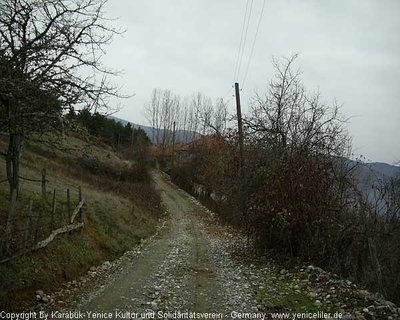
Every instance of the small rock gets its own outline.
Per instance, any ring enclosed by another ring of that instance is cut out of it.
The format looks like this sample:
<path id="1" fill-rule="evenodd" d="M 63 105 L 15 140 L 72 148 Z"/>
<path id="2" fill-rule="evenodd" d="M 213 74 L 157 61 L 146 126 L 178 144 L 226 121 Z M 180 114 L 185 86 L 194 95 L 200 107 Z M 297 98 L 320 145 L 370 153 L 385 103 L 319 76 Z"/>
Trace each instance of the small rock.
<path id="1" fill-rule="evenodd" d="M 366 290 L 357 290 L 356 293 L 357 296 L 362 299 L 366 299 L 371 297 L 371 293 Z"/>
<path id="2" fill-rule="evenodd" d="M 389 301 L 385 301 L 384 304 L 389 307 L 395 308 L 396 306 L 393 302 Z"/>
<path id="3" fill-rule="evenodd" d="M 111 267 L 111 263 L 109 261 L 105 261 L 102 265 L 102 269 L 105 270 L 110 268 Z"/>
<path id="4" fill-rule="evenodd" d="M 300 288 L 302 289 L 306 289 L 308 286 L 308 281 L 306 282 L 301 282 L 299 285 Z"/>
<path id="5" fill-rule="evenodd" d="M 40 297 L 44 296 L 44 292 L 42 290 L 39 290 L 35 291 L 35 294 L 40 296 Z"/>
<path id="6" fill-rule="evenodd" d="M 314 292 L 309 292 L 308 295 L 310 298 L 314 298 L 318 296 L 318 294 Z"/>
<path id="7" fill-rule="evenodd" d="M 320 308 L 322 304 L 320 300 L 316 300 L 314 303 L 315 306 L 319 308 L 319 306 Z"/>

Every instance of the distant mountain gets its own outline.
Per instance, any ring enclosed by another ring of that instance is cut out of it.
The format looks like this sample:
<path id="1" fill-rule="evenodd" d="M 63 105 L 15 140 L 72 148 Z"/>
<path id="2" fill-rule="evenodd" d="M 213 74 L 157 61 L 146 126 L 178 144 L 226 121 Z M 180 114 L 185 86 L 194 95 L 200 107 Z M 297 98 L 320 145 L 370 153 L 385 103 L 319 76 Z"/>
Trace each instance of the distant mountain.
<path id="1" fill-rule="evenodd" d="M 368 199 L 372 206 L 376 206 L 377 210 L 380 212 L 385 212 L 387 209 L 386 205 L 384 201 L 378 201 L 381 197 L 380 191 L 385 182 L 392 178 L 400 177 L 400 167 L 395 166 L 385 163 L 378 162 L 364 163 L 358 163 L 352 160 L 346 160 L 348 166 L 351 168 L 357 165 L 353 175 L 356 180 L 358 189 L 364 195 L 365 199 Z"/>
<path id="2" fill-rule="evenodd" d="M 359 164 L 357 168 L 356 175 L 357 180 L 361 183 L 374 183 L 386 180 L 393 177 L 400 176 L 400 167 L 380 162 L 371 162 L 369 163 L 363 163 Z M 349 162 L 349 166 L 353 166 L 358 163 L 352 160 L 348 160 Z"/>
<path id="3" fill-rule="evenodd" d="M 157 133 L 159 136 L 163 136 L 164 132 L 163 128 L 159 130 L 154 130 L 154 132 L 152 127 L 138 124 L 113 116 L 107 116 L 112 119 L 113 119 L 118 122 L 122 123 L 124 126 L 128 123 L 130 123 L 131 124 L 133 128 L 140 128 L 145 131 L 145 132 L 150 139 L 153 143 L 157 143 L 156 142 Z M 175 137 L 175 141 L 176 143 L 187 142 L 191 142 L 201 138 L 200 134 L 196 132 L 181 130 L 176 130 Z M 170 137 L 169 142 L 170 143 L 172 143 L 172 131 L 168 131 L 166 136 Z M 153 136 L 154 133 L 154 137 Z"/>
<path id="4" fill-rule="evenodd" d="M 371 162 L 373 163 L 368 163 L 367 165 L 372 171 L 380 174 L 387 177 L 393 177 L 400 174 L 400 167 L 391 165 L 386 163 L 376 162 Z"/>

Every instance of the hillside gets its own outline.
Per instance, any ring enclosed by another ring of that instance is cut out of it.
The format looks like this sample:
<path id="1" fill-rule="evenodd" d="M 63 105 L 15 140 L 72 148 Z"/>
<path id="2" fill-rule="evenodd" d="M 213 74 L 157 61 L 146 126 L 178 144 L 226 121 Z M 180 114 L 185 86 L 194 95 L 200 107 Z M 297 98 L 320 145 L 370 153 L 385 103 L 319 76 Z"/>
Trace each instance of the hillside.
<path id="1" fill-rule="evenodd" d="M 360 179 L 364 181 L 368 180 L 368 178 L 374 177 L 374 179 L 386 179 L 394 177 L 400 175 L 400 167 L 380 162 L 370 162 L 361 167 L 362 169 L 360 173 Z"/>
<path id="2" fill-rule="evenodd" d="M 157 135 L 161 136 L 165 133 L 163 129 L 158 130 L 156 129 L 153 133 L 153 128 L 151 127 L 138 124 L 113 116 L 109 116 L 109 118 L 113 119 L 118 122 L 122 123 L 124 126 L 128 123 L 130 123 L 131 124 L 133 128 L 140 128 L 146 132 L 152 143 L 157 143 L 156 139 Z M 180 130 L 176 130 L 176 134 L 175 141 L 177 143 L 187 143 L 191 142 L 200 138 L 201 136 L 199 133 L 190 131 Z M 171 139 L 172 140 L 172 132 L 168 130 L 167 134 Z"/>
<path id="3" fill-rule="evenodd" d="M 400 167 L 398 166 L 391 165 L 386 163 L 378 162 L 373 162 L 369 164 L 372 170 L 373 170 L 389 177 L 392 177 L 400 174 Z"/>
<path id="4" fill-rule="evenodd" d="M 362 193 L 367 200 L 373 205 L 377 205 L 379 207 L 379 211 L 384 212 L 387 207 L 384 201 L 379 200 L 377 199 L 381 199 L 381 193 L 380 189 L 385 184 L 391 179 L 400 177 L 400 167 L 392 165 L 385 163 L 378 162 L 362 163 L 358 163 L 352 160 L 348 160 L 348 167 L 351 168 L 355 166 L 358 168 L 354 172 L 354 177 L 356 180 L 358 188 Z"/>
<path id="5" fill-rule="evenodd" d="M 25 143 L 21 161 L 21 177 L 36 179 L 41 177 L 42 169 L 47 168 L 47 202 L 41 198 L 41 183 L 21 179 L 19 200 L 17 204 L 17 219 L 26 215 L 29 199 L 33 199 L 32 215 L 37 216 L 41 211 L 43 224 L 50 219 L 51 203 L 53 189 L 57 192 L 57 206 L 56 225 L 58 221 L 58 213 L 65 209 L 66 189 L 70 189 L 72 203 L 77 203 L 78 187 L 81 187 L 85 203 L 83 207 L 84 230 L 59 235 L 47 247 L 0 264 L 0 305 L 15 310 L 32 303 L 35 290 L 53 290 L 63 283 L 80 277 L 90 268 L 100 264 L 104 261 L 116 258 L 139 243 L 154 232 L 156 224 L 161 214 L 160 200 L 149 179 L 138 178 L 139 174 L 134 166 L 124 159 L 110 147 L 95 141 L 88 144 L 76 136 L 68 136 L 63 145 L 75 151 L 64 152 L 32 143 Z M 0 183 L 0 211 L 3 224 L 8 201 L 8 187 L 6 183 Z M 5 180 L 5 162 L 0 158 L 0 181 Z M 3 134 L 0 138 L 0 150 L 6 150 L 6 138 Z M 14 230 L 23 229 L 20 222 L 16 220 Z M 28 243 L 33 240 L 32 230 L 29 234 Z M 34 227 L 36 223 L 35 217 L 30 224 Z M 47 231 L 41 230 L 43 234 Z"/>

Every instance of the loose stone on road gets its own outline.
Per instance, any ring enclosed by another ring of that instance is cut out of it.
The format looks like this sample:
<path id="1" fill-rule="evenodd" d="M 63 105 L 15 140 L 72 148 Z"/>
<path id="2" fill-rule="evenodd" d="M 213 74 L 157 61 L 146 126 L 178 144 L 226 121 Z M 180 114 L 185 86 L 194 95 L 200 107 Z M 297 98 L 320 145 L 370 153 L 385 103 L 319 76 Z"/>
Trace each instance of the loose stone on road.
<path id="1" fill-rule="evenodd" d="M 152 311 L 207 312 L 218 313 L 229 315 L 233 308 L 239 307 L 241 312 L 254 312 L 258 311 L 256 306 L 251 307 L 251 287 L 244 278 L 237 274 L 242 268 L 232 261 L 227 251 L 224 241 L 211 234 L 206 226 L 206 222 L 210 217 L 210 212 L 204 208 L 193 198 L 170 182 L 167 176 L 159 172 L 154 172 L 153 177 L 169 216 L 164 228 L 153 240 L 143 246 L 139 255 L 134 255 L 131 262 L 118 270 L 115 275 L 108 277 L 107 283 L 83 298 L 79 305 L 81 310 L 106 312 L 125 311 L 141 313 Z"/>

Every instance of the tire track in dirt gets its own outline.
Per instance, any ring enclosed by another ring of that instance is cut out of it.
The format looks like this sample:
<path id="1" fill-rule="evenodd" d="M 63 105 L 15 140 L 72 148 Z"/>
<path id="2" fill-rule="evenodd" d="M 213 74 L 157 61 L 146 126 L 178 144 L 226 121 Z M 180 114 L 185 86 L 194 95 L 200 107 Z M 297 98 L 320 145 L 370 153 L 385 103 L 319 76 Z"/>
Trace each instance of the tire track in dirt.
<path id="1" fill-rule="evenodd" d="M 215 312 L 219 309 L 220 295 L 221 291 L 215 278 L 215 271 L 209 251 L 209 242 L 206 236 L 204 227 L 194 213 L 197 208 L 186 196 L 161 173 L 155 172 L 153 177 L 158 189 L 161 193 L 163 203 L 170 216 L 167 226 L 160 236 L 143 249 L 141 255 L 135 258 L 130 265 L 126 267 L 117 274 L 110 276 L 110 280 L 99 290 L 90 294 L 81 304 L 81 311 L 99 311 L 103 312 L 116 311 L 130 311 L 139 312 L 165 310 L 207 312 Z"/>
<path id="2" fill-rule="evenodd" d="M 200 312 L 215 312 L 220 309 L 218 305 L 220 298 L 217 294 L 221 291 L 215 278 L 214 266 L 211 259 L 209 249 L 210 245 L 205 235 L 205 231 L 194 211 L 199 209 L 192 204 L 184 194 L 180 193 L 178 188 L 167 180 L 155 178 L 157 182 L 165 194 L 181 211 L 189 221 L 188 230 L 191 237 L 191 264 L 190 268 L 192 277 L 192 307 L 191 311 Z M 164 199 L 164 202 L 168 204 L 168 200 Z"/>

